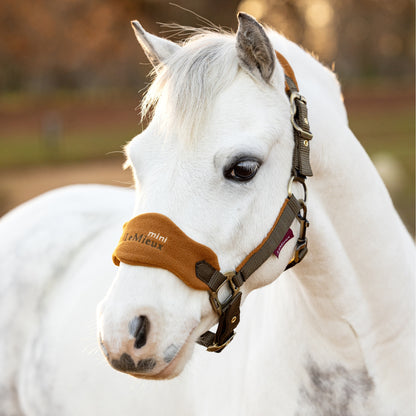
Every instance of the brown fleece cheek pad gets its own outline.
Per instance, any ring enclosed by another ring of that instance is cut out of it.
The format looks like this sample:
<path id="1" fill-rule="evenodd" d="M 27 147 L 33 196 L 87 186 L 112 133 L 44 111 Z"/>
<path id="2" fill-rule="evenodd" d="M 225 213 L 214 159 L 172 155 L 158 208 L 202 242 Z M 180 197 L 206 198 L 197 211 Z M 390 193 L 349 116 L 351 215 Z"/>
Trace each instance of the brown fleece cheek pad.
<path id="1" fill-rule="evenodd" d="M 196 262 L 205 261 L 218 270 L 219 266 L 216 254 L 209 248 L 191 239 L 166 216 L 155 213 L 148 213 L 137 216 L 124 224 L 122 235 L 112 257 L 114 263 L 118 266 L 121 262 L 133 265 L 156 267 L 165 269 L 174 274 L 190 287 L 199 290 L 209 290 L 208 286 L 197 277 L 195 271 Z"/>

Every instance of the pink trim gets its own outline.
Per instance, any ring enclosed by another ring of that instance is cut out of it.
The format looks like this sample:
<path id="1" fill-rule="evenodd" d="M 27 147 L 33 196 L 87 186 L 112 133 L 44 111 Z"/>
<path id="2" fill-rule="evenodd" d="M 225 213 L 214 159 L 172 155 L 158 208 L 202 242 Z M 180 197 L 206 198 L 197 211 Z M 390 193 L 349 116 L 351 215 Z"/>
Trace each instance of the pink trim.
<path id="1" fill-rule="evenodd" d="M 293 231 L 289 228 L 289 229 L 278 246 L 275 250 L 274 253 L 276 256 L 278 258 L 281 251 L 288 241 L 294 237 Z"/>

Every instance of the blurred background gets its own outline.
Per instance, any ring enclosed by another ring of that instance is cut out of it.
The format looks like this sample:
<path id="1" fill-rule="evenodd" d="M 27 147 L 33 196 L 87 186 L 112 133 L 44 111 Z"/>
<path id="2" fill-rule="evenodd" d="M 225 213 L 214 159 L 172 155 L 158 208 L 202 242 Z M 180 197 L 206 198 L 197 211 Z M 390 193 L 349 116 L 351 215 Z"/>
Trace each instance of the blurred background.
<path id="1" fill-rule="evenodd" d="M 132 32 L 129 21 L 136 18 L 151 32 L 164 36 L 173 35 L 157 22 L 202 26 L 207 25 L 193 14 L 162 0 L 38 0 L 28 1 L 2 0 L 0 4 L 0 216 L 22 202 L 47 190 L 71 183 L 106 183 L 123 186 L 132 186 L 131 174 L 122 170 L 122 146 L 141 130 L 137 108 L 142 92 L 150 80 L 145 76 L 151 69 Z M 175 0 L 176 5 L 189 9 L 218 25 L 236 31 L 236 12 L 241 9 L 271 26 L 316 55 L 325 65 L 335 68 L 342 86 L 351 127 L 370 155 L 385 180 L 397 208 L 410 232 L 414 235 L 415 218 L 415 127 L 414 86 L 415 66 L 414 1 L 408 0 Z"/>

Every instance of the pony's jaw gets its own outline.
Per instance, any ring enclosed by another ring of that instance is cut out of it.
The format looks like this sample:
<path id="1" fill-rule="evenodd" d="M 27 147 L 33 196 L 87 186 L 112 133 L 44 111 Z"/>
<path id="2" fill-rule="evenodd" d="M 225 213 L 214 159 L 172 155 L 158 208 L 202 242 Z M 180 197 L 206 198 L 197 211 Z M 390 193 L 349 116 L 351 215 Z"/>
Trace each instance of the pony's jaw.
<path id="1" fill-rule="evenodd" d="M 192 355 L 196 339 L 212 324 L 215 317 L 210 307 L 207 293 L 190 289 L 174 276 L 165 270 L 127 265 L 121 264 L 120 272 L 110 290 L 97 309 L 99 344 L 110 365 L 117 370 L 140 378 L 159 379 L 172 378 L 179 375 Z M 146 325 L 139 326 L 145 318 L 147 321 Z M 202 319 L 201 311 L 207 311 Z"/>

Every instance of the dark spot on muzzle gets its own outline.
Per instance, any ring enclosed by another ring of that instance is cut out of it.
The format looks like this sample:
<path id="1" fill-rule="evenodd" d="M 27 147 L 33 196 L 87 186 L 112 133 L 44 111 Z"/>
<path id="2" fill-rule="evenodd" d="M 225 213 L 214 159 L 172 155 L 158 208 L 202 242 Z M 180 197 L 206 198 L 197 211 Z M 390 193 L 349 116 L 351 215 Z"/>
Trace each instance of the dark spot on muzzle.
<path id="1" fill-rule="evenodd" d="M 123 372 L 134 373 L 138 372 L 141 373 L 147 372 L 153 370 L 157 363 L 155 359 L 151 358 L 139 360 L 137 367 L 134 361 L 129 354 L 123 353 L 119 360 L 111 360 L 111 364 L 115 369 Z"/>
<path id="2" fill-rule="evenodd" d="M 131 372 L 135 371 L 136 367 L 134 361 L 129 354 L 125 353 L 123 353 L 120 358 L 119 360 L 113 360 L 111 361 L 111 365 L 116 369 L 123 372 Z"/>
<path id="3" fill-rule="evenodd" d="M 148 359 L 144 359 L 139 361 L 137 365 L 136 370 L 139 372 L 145 372 L 153 370 L 153 369 L 156 365 L 156 360 L 150 358 Z"/>

